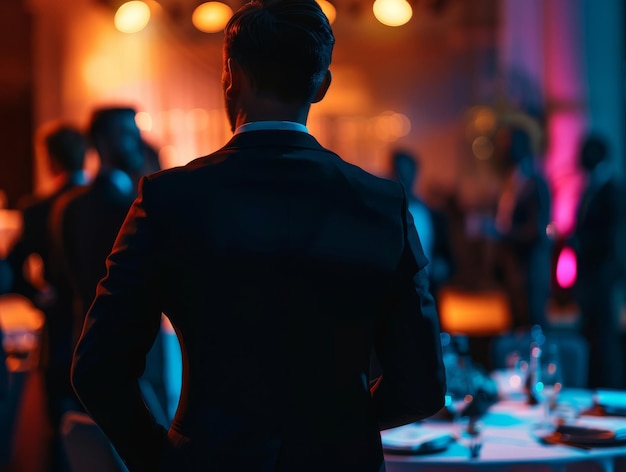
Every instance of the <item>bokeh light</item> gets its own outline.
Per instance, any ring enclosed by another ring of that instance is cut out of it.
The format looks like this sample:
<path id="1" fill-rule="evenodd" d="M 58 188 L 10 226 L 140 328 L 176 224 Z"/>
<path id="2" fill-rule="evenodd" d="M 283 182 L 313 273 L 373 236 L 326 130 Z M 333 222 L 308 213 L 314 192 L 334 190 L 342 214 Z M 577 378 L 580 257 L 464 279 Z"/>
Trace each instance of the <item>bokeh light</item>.
<path id="1" fill-rule="evenodd" d="M 403 114 L 391 111 L 386 111 L 378 115 L 374 120 L 374 131 L 377 138 L 386 142 L 393 142 L 406 135 L 411 131 L 411 123 L 409 118 Z"/>
<path id="2" fill-rule="evenodd" d="M 477 136 L 472 143 L 472 151 L 476 159 L 484 161 L 489 159 L 493 156 L 494 150 L 494 146 L 492 140 L 485 136 Z"/>
<path id="3" fill-rule="evenodd" d="M 206 33 L 214 33 L 222 31 L 233 14 L 231 7 L 221 2 L 210 1 L 212 2 L 203 3 L 196 8 L 192 15 L 192 24 L 199 30 Z"/>
<path id="4" fill-rule="evenodd" d="M 374 15 L 378 21 L 385 25 L 395 27 L 406 24 L 412 18 L 412 9 L 409 3 L 405 0 L 376 0 L 373 5 L 373 9 Z"/>
<path id="5" fill-rule="evenodd" d="M 557 260 L 556 277 L 558 285 L 562 288 L 568 288 L 572 287 L 576 280 L 577 274 L 577 264 L 575 251 L 570 247 L 566 246 L 560 252 Z"/>
<path id="6" fill-rule="evenodd" d="M 116 28 L 121 32 L 130 34 L 138 32 L 144 29 L 150 21 L 151 14 L 149 6 L 145 2 L 133 0 L 122 4 L 115 13 L 114 22 Z"/>
<path id="7" fill-rule="evenodd" d="M 153 122 L 152 117 L 149 113 L 143 111 L 137 113 L 135 117 L 135 121 L 138 128 L 142 131 L 151 131 L 153 126 Z"/>

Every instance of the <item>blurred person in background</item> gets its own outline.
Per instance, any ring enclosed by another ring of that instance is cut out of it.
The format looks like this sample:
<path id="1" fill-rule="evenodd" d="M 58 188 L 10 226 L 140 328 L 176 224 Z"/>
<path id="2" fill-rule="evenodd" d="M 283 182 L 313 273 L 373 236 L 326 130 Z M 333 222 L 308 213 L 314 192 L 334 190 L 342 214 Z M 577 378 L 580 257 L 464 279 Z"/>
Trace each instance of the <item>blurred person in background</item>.
<path id="1" fill-rule="evenodd" d="M 408 202 L 408 208 L 414 221 L 415 226 L 418 232 L 424 253 L 430 262 L 432 258 L 432 250 L 434 243 L 434 234 L 433 223 L 430 210 L 421 197 L 417 194 L 416 187 L 419 175 L 419 162 L 414 154 L 406 150 L 397 149 L 392 152 L 391 158 L 392 168 L 392 178 L 400 183 L 405 190 Z M 429 273 L 432 268 L 430 265 L 427 270 Z"/>
<path id="2" fill-rule="evenodd" d="M 623 215 L 624 195 L 610 162 L 608 144 L 602 136 L 590 134 L 580 144 L 579 164 L 586 174 L 587 180 L 578 208 L 572 243 L 577 255 L 577 277 L 575 293 L 582 319 L 582 334 L 588 339 L 590 348 L 589 388 L 624 388 L 624 356 L 621 341 L 621 298 L 624 273 L 620 238 L 624 237 Z"/>
<path id="3" fill-rule="evenodd" d="M 72 290 L 69 282 L 54 257 L 52 249 L 52 232 L 50 218 L 53 205 L 66 193 L 88 183 L 83 169 L 88 142 L 80 129 L 64 123 L 57 123 L 41 129 L 40 136 L 51 173 L 58 187 L 53 193 L 45 197 L 28 196 L 20 202 L 23 219 L 22 233 L 8 255 L 8 260 L 12 269 L 13 283 L 10 291 L 27 297 L 44 313 L 45 319 L 41 350 L 41 361 L 49 420 L 53 431 L 51 470 L 63 470 L 58 434 L 61 415 L 66 411 L 81 408 L 71 387 L 69 377 L 73 348 Z"/>
<path id="4" fill-rule="evenodd" d="M 136 110 L 131 107 L 104 107 L 93 110 L 88 132 L 89 141 L 97 153 L 100 163 L 98 173 L 89 185 L 66 193 L 56 202 L 53 214 L 53 223 L 55 231 L 55 248 L 57 256 L 63 263 L 67 276 L 72 284 L 74 296 L 74 345 L 80 334 L 85 314 L 95 296 L 97 283 L 106 273 L 105 261 L 113 245 L 120 227 L 133 201 L 137 195 L 138 182 L 143 173 L 159 170 L 154 160 L 146 163 L 146 151 L 145 144 L 135 121 Z M 162 338 L 159 336 L 154 344 L 142 383 L 145 393 L 151 398 L 156 398 L 155 413 L 164 424 L 168 424 L 166 391 L 164 386 Z"/>
<path id="5" fill-rule="evenodd" d="M 392 178 L 400 183 L 406 191 L 409 209 L 420 238 L 424 252 L 429 262 L 426 270 L 428 271 L 431 292 L 436 299 L 440 287 L 450 279 L 454 268 L 450 239 L 447 222 L 447 218 L 445 214 L 430 207 L 416 191 L 420 168 L 420 162 L 414 154 L 406 150 L 397 149 L 392 152 L 391 158 L 392 170 Z"/>
<path id="6" fill-rule="evenodd" d="M 552 244 L 547 233 L 547 228 L 551 220 L 551 192 L 546 180 L 536 167 L 536 156 L 529 131 L 520 127 L 512 126 L 503 126 L 498 130 L 495 145 L 494 161 L 496 168 L 502 179 L 502 187 L 497 200 L 494 218 L 486 223 L 486 234 L 495 240 L 497 256 L 495 258 L 497 276 L 502 282 L 509 300 L 514 328 L 529 328 L 534 324 L 548 330 L 547 308 L 551 290 L 551 258 Z"/>
<path id="7" fill-rule="evenodd" d="M 84 315 L 94 297 L 97 283 L 105 274 L 105 260 L 112 246 L 118 231 L 131 204 L 137 194 L 137 183 L 144 165 L 144 153 L 141 135 L 135 121 L 135 109 L 128 107 L 113 107 L 94 110 L 88 130 L 89 141 L 97 153 L 100 165 L 96 176 L 88 186 L 75 189 L 58 200 L 54 208 L 53 221 L 56 234 L 56 248 L 72 282 L 77 300 L 77 326 L 80 330 Z"/>
<path id="8" fill-rule="evenodd" d="M 330 24 L 315 0 L 270 0 L 249 2 L 236 12 L 225 29 L 222 82 L 226 110 L 234 136 L 222 149 L 185 165 L 142 178 L 140 190 L 107 261 L 107 275 L 100 283 L 75 353 L 72 379 L 81 401 L 133 472 L 140 471 L 381 471 L 385 469 L 380 430 L 427 418 L 442 408 L 446 391 L 436 307 L 428 288 L 425 258 L 402 185 L 365 172 L 322 147 L 305 127 L 311 104 L 322 100 L 331 82 L 330 65 L 334 39 Z M 179 336 L 183 353 L 183 385 L 178 411 L 169 431 L 159 425 L 139 395 L 137 381 L 159 327 L 161 312 L 166 312 Z M 380 361 L 382 377 L 369 379 L 372 351 Z"/>

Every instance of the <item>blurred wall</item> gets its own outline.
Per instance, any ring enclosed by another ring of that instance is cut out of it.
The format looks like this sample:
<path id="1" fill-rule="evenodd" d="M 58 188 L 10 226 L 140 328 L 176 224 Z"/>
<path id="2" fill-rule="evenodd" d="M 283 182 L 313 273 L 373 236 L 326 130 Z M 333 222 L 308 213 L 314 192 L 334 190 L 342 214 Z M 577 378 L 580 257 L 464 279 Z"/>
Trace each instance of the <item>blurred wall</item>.
<path id="1" fill-rule="evenodd" d="M 3 205 L 14 207 L 17 203 L 18 197 L 32 191 L 33 162 L 32 155 L 32 118 L 33 96 L 32 80 L 33 74 L 31 31 L 31 17 L 21 0 L 1 0 L 0 5 L 0 137 L 2 142 L 0 153 L 0 192 L 0 209 Z"/>

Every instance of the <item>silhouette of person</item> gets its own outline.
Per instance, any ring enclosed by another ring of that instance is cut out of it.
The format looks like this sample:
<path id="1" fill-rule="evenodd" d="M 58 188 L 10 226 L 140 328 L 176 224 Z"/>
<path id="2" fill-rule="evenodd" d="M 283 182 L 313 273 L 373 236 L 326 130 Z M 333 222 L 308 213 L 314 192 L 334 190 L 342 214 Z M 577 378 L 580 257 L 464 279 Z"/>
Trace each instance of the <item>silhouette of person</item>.
<path id="1" fill-rule="evenodd" d="M 429 261 L 432 257 L 433 237 L 433 224 L 429 208 L 421 198 L 415 191 L 419 170 L 419 164 L 413 154 L 404 150 L 394 150 L 392 153 L 392 177 L 400 183 L 404 188 L 407 195 L 409 210 L 413 218 L 425 254 Z"/>
<path id="2" fill-rule="evenodd" d="M 551 220 L 551 193 L 546 180 L 536 168 L 535 156 L 529 134 L 525 129 L 514 127 L 504 127 L 499 130 L 498 142 L 500 147 L 497 152 L 496 158 L 503 180 L 503 185 L 497 203 L 495 217 L 488 230 L 489 234 L 495 238 L 497 246 L 497 270 L 504 284 L 511 308 L 514 327 L 529 327 L 533 325 L 540 325 L 545 329 L 549 327 L 546 314 L 551 287 L 551 242 L 546 231 L 547 227 Z"/>
<path id="3" fill-rule="evenodd" d="M 135 122 L 135 109 L 127 107 L 100 108 L 93 112 L 88 134 L 90 142 L 97 152 L 100 162 L 98 173 L 89 186 L 75 189 L 65 195 L 56 203 L 54 211 L 54 224 L 57 234 L 57 245 L 77 295 L 77 328 L 82 327 L 83 317 L 95 295 L 95 288 L 98 282 L 105 274 L 105 260 L 112 246 L 118 231 L 131 204 L 137 194 L 137 174 L 144 164 L 141 134 Z"/>
<path id="4" fill-rule="evenodd" d="M 439 287 L 451 277 L 453 265 L 451 249 L 445 215 L 432 209 L 415 191 L 420 168 L 420 164 L 415 155 L 405 150 L 397 149 L 392 152 L 392 178 L 402 184 L 407 194 L 409 209 L 420 238 L 424 252 L 429 261 L 427 268 L 432 293 L 436 299 Z"/>
<path id="5" fill-rule="evenodd" d="M 21 235 L 12 248 L 7 258 L 13 274 L 11 291 L 26 296 L 44 313 L 45 321 L 40 350 L 48 417 L 53 431 L 52 444 L 51 470 L 62 470 L 62 459 L 58 434 L 61 415 L 66 411 L 81 408 L 75 396 L 69 379 L 73 348 L 72 335 L 73 323 L 71 286 L 58 266 L 52 251 L 52 233 L 50 218 L 52 208 L 56 201 L 68 192 L 87 183 L 83 168 L 87 145 L 87 141 L 83 133 L 74 126 L 59 122 L 40 129 L 40 137 L 52 175 L 57 184 L 56 191 L 45 197 L 30 196 L 21 202 L 22 208 L 23 226 Z M 38 256 L 42 270 L 40 274 L 32 274 L 26 269 L 33 254 Z"/>
<path id="6" fill-rule="evenodd" d="M 575 287 L 575 293 L 582 319 L 582 333 L 587 338 L 590 347 L 589 378 L 589 388 L 623 388 L 623 362 L 622 347 L 620 343 L 621 330 L 620 323 L 620 279 L 623 275 L 621 266 L 623 262 L 618 239 L 622 235 L 621 230 L 623 223 L 620 208 L 623 203 L 622 193 L 609 161 L 609 148 L 603 137 L 591 133 L 582 141 L 579 156 L 581 166 L 587 176 L 587 183 L 578 206 L 576 224 L 573 237 L 573 243 L 577 256 L 577 279 Z"/>
<path id="7" fill-rule="evenodd" d="M 87 411 L 108 437 L 131 471 L 264 470 L 307 471 L 385 470 L 379 430 L 416 421 L 436 413 L 444 404 L 445 383 L 436 307 L 428 288 L 425 256 L 407 208 L 407 197 L 399 183 L 369 174 L 321 146 L 305 127 L 311 104 L 322 100 L 331 81 L 329 69 L 334 40 L 330 24 L 315 0 L 272 0 L 248 2 L 234 14 L 225 29 L 222 79 L 225 107 L 234 135 L 224 147 L 185 166 L 165 170 L 142 179 L 139 192 L 107 260 L 107 275 L 100 283 L 75 352 L 72 382 Z M 157 424 L 140 397 L 136 383 L 159 326 L 161 312 L 165 312 L 178 334 L 183 352 L 183 384 L 178 410 L 169 431 Z M 383 371 L 370 388 L 370 361 L 374 350 Z"/>
<path id="8" fill-rule="evenodd" d="M 442 287 L 452 282 L 457 270 L 457 263 L 453 248 L 452 226 L 450 222 L 450 217 L 445 207 L 433 206 L 429 206 L 433 223 L 433 235 L 434 233 L 432 252 L 432 257 L 429 270 L 429 278 L 432 293 L 437 297 Z"/>
<path id="9" fill-rule="evenodd" d="M 105 260 L 112 247 L 119 229 L 137 193 L 137 183 L 143 172 L 156 170 L 154 162 L 145 163 L 145 145 L 135 121 L 135 110 L 130 107 L 103 107 L 93 111 L 89 127 L 89 141 L 97 152 L 100 162 L 98 174 L 89 186 L 73 190 L 63 195 L 55 205 L 53 219 L 56 235 L 57 256 L 63 263 L 74 290 L 74 343 L 78 339 L 86 312 L 96 293 L 97 282 L 106 274 Z M 141 380 L 143 391 L 158 400 L 153 409 L 158 407 L 159 420 L 168 425 L 166 392 L 163 382 L 163 351 L 160 336 L 150 352 L 150 357 Z"/>

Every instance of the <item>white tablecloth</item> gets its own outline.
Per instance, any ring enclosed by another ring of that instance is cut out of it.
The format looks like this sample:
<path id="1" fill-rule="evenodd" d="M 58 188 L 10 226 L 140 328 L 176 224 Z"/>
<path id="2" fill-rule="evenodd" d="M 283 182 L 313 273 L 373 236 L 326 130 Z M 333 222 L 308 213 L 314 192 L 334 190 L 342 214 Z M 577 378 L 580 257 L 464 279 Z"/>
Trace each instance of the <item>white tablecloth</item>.
<path id="1" fill-rule="evenodd" d="M 618 457 L 626 457 L 626 446 L 616 447 L 601 447 L 586 449 L 563 445 L 542 445 L 533 434 L 533 428 L 541 421 L 542 409 L 537 406 L 527 406 L 523 400 L 503 400 L 492 406 L 489 411 L 481 420 L 482 426 L 481 430 L 482 446 L 480 456 L 473 459 L 469 457 L 469 449 L 463 440 L 454 442 L 443 452 L 421 455 L 386 454 L 386 462 L 387 472 L 464 471 L 470 470 L 485 471 L 529 471 L 538 472 L 546 470 L 557 471 L 616 471 L 615 462 Z M 561 393 L 560 404 L 573 413 L 582 411 L 592 405 L 592 392 L 577 390 L 565 390 Z M 450 432 L 456 435 L 455 426 L 449 422 L 426 421 L 421 424 L 429 429 Z M 402 428 L 415 428 L 417 425 L 408 425 Z M 382 432 L 383 437 L 390 432 Z M 621 464 L 626 465 L 625 458 Z M 573 466 L 585 463 L 580 467 Z"/>

